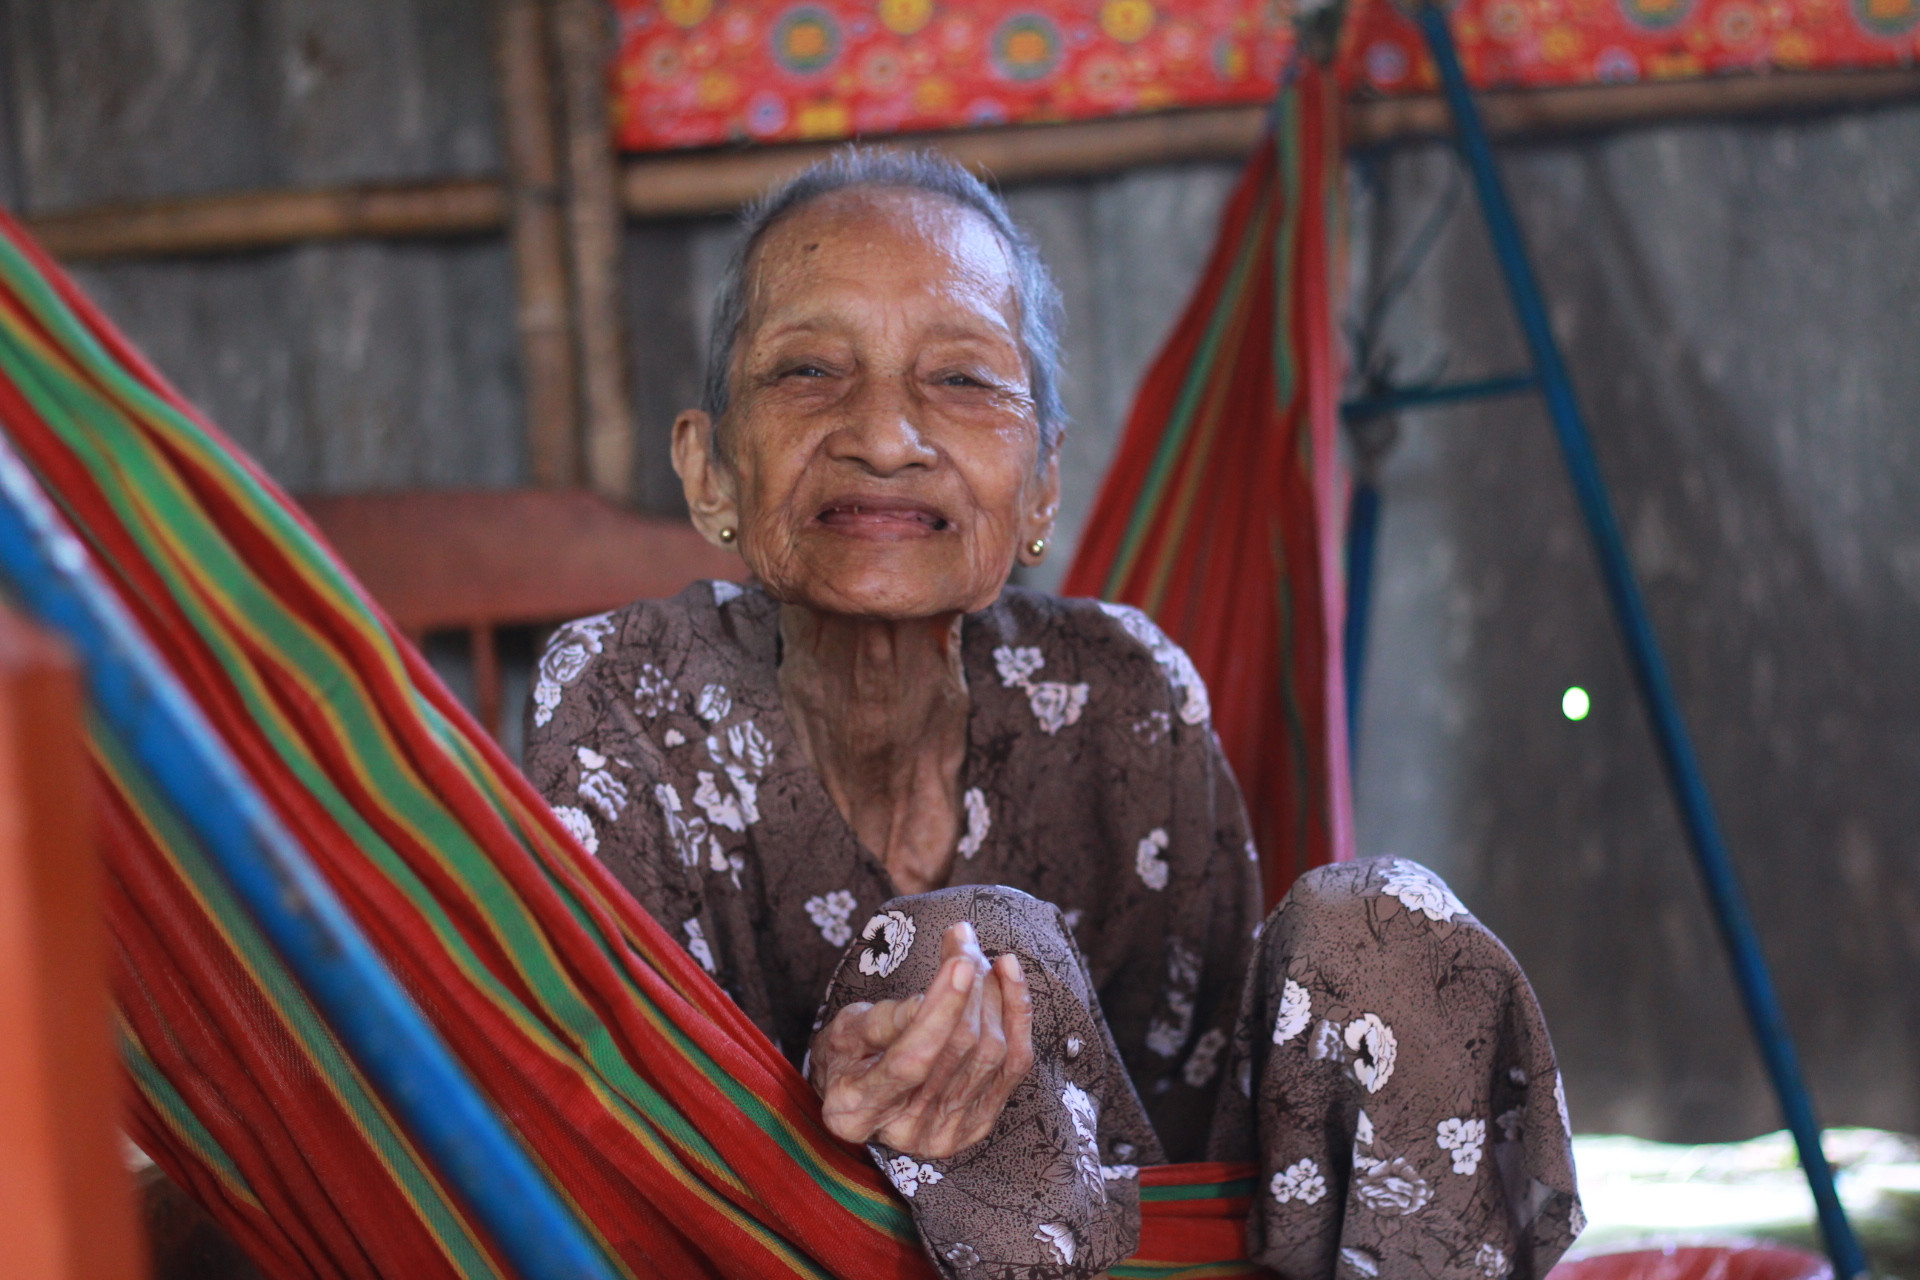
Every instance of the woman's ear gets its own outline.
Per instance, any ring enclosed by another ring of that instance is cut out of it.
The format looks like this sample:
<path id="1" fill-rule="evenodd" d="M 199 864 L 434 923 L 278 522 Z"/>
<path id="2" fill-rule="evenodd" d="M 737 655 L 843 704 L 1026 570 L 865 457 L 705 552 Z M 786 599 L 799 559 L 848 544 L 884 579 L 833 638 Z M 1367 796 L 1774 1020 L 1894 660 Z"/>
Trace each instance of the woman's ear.
<path id="1" fill-rule="evenodd" d="M 1044 465 L 1029 487 L 1023 519 L 1018 558 L 1025 565 L 1039 565 L 1049 553 L 1060 499 L 1060 478 L 1057 452 Z"/>
<path id="2" fill-rule="evenodd" d="M 682 480 L 684 493 L 693 525 L 711 544 L 737 550 L 739 519 L 736 478 L 718 456 L 714 443 L 715 422 L 706 411 L 688 408 L 677 417 L 673 425 L 672 452 L 673 467 Z"/>

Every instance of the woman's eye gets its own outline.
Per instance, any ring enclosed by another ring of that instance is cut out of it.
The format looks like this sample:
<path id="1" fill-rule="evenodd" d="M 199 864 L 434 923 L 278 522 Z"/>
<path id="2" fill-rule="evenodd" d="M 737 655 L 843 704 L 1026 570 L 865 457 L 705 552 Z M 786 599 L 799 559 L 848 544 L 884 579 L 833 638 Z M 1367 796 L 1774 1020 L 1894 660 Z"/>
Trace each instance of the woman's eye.
<path id="1" fill-rule="evenodd" d="M 983 387 L 987 385 L 985 382 L 968 374 L 955 372 L 944 375 L 941 380 L 942 385 L 958 387 Z"/>
<path id="2" fill-rule="evenodd" d="M 788 369 L 783 376 L 811 378 L 822 378 L 828 376 L 825 370 L 814 364 L 801 364 Z"/>

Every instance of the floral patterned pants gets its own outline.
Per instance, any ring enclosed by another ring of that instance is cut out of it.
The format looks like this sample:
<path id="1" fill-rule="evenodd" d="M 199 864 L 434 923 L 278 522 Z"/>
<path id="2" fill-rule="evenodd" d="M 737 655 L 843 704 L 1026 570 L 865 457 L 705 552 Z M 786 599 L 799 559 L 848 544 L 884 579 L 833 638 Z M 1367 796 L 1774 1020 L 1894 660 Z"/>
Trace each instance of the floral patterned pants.
<path id="1" fill-rule="evenodd" d="M 1210 1138 L 1211 1158 L 1258 1162 L 1262 1188 L 1248 1219 L 1248 1256 L 1290 1280 L 1543 1277 L 1581 1228 L 1563 1091 L 1544 1023 L 1529 984 L 1506 949 L 1430 871 L 1406 860 L 1374 859 L 1321 868 L 1301 878 L 1260 930 Z M 1046 1280 L 1095 1276 L 1136 1249 L 1139 1227 L 1137 1166 L 1160 1161 L 1160 1148 L 1104 1024 L 1089 976 L 1064 920 L 1054 907 L 1013 889 L 970 886 L 899 898 L 885 905 L 841 961 L 822 1012 L 823 1024 L 848 1003 L 909 996 L 925 990 L 938 967 L 940 937 L 953 922 L 971 920 L 989 957 L 1010 951 L 1022 958 L 1033 994 L 1035 1064 L 984 1141 L 948 1160 L 925 1161 L 875 1145 L 874 1158 L 907 1200 L 935 1265 L 955 1280 Z"/>

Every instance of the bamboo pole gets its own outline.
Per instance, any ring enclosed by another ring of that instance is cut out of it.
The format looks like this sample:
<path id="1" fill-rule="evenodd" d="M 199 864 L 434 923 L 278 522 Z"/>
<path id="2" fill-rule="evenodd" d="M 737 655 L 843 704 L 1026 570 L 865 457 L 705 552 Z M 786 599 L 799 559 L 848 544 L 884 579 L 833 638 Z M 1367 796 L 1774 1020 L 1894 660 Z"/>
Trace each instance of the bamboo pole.
<path id="1" fill-rule="evenodd" d="M 349 238 L 396 238 L 497 233 L 508 221 L 508 195 L 498 179 L 478 178 L 407 184 L 387 184 L 320 190 L 268 190 L 108 206 L 30 218 L 29 225 L 44 247 L 58 259 L 76 261 L 123 257 L 190 255 L 254 250 L 307 241 Z"/>
<path id="2" fill-rule="evenodd" d="M 473 234 L 497 230 L 521 204 L 497 181 L 478 179 L 338 190 L 249 192 L 40 215 L 26 221 L 54 256 L 70 261 L 256 249 L 319 239 Z M 1786 116 L 1879 106 L 1920 98 L 1920 69 L 1865 72 L 1788 73 L 1548 90 L 1495 91 L 1479 96 L 1489 133 L 1503 141 L 1544 139 L 1590 132 L 1721 118 Z M 997 128 L 884 139 L 892 145 L 938 145 L 1004 182 L 1090 176 L 1141 165 L 1243 157 L 1262 132 L 1262 108 L 1231 108 L 1173 112 L 1114 120 Z M 665 154 L 629 159 L 617 182 L 628 217 L 650 219 L 727 213 L 830 148 L 802 145 Z M 1344 112 L 1348 146 L 1377 146 L 1449 136 L 1448 115 L 1437 95 L 1349 103 Z M 509 10 L 530 6 L 534 0 L 502 0 Z M 551 204 L 553 186 L 534 185 Z"/>
<path id="3" fill-rule="evenodd" d="M 1807 114 L 1876 106 L 1920 97 L 1920 70 L 1894 69 L 1881 71 L 1784 72 L 1612 85 L 1587 85 L 1552 89 L 1495 91 L 1476 95 L 1488 133 L 1501 140 L 1540 139 L 1696 120 Z M 1346 114 L 1346 140 L 1351 148 L 1453 136 L 1452 119 L 1442 95 L 1424 95 L 1349 104 Z"/>
<path id="4" fill-rule="evenodd" d="M 579 381 L 583 399 L 585 472 L 588 485 L 605 498 L 623 502 L 631 498 L 636 486 L 634 425 L 628 386 L 622 310 L 621 250 L 624 227 L 617 176 L 617 159 L 610 128 L 607 69 L 611 62 L 610 15 L 603 0 L 553 0 L 551 23 L 559 72 L 567 179 L 567 222 L 572 274 L 572 298 Z"/>
<path id="5" fill-rule="evenodd" d="M 1092 176 L 1148 164 L 1211 159 L 1243 159 L 1264 131 L 1265 107 L 1238 107 L 1194 110 L 1116 119 L 892 136 L 874 140 L 884 146 L 935 148 L 999 182 Z M 829 154 L 840 142 L 762 147 L 703 153 L 665 153 L 629 159 L 623 177 L 624 204 L 630 217 L 649 218 L 697 215 L 731 210 Z"/>
<path id="6" fill-rule="evenodd" d="M 498 0 L 497 55 L 508 178 L 504 190 L 516 284 L 516 316 L 526 408 L 529 470 L 535 484 L 546 488 L 577 485 L 581 473 L 573 322 L 560 194 L 560 177 L 544 8 L 540 0 Z"/>

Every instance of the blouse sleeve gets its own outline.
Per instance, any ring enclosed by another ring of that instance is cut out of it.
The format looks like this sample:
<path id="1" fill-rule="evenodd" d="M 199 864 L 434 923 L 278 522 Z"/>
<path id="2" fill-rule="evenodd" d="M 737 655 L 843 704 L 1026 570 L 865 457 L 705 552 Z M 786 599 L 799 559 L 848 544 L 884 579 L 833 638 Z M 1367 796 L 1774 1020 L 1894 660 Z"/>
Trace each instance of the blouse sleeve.
<path id="1" fill-rule="evenodd" d="M 667 783 L 661 752 L 635 715 L 633 681 L 621 678 L 635 623 L 630 616 L 612 615 L 573 622 L 557 631 L 541 655 L 527 712 L 523 771 L 589 853 L 598 856 L 659 923 L 709 971 L 716 970 L 702 918 L 705 902 L 699 871 L 684 856 L 692 842 L 673 838 L 676 817 L 686 826 L 680 803 Z"/>

